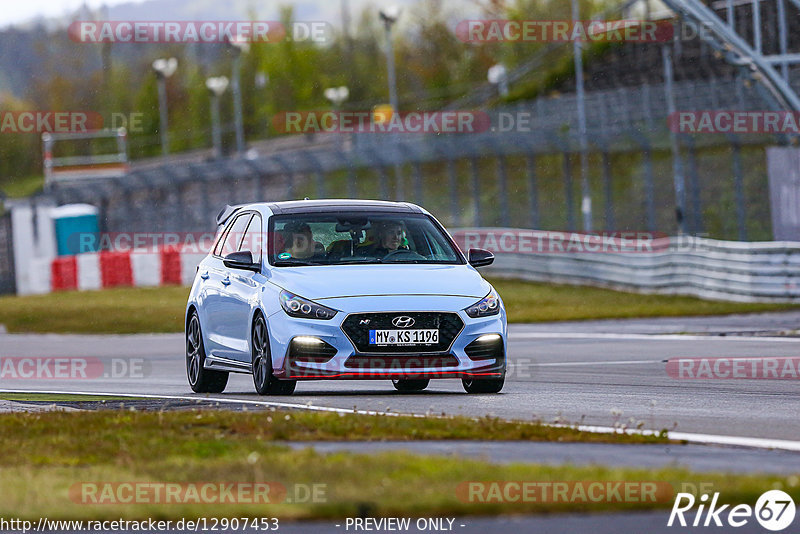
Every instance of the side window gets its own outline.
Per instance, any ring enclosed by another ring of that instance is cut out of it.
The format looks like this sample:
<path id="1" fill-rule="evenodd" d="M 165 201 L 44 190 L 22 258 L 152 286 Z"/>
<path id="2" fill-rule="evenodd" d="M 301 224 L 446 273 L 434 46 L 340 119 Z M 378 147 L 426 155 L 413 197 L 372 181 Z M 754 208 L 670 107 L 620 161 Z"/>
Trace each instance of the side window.
<path id="1" fill-rule="evenodd" d="M 251 251 L 254 262 L 260 262 L 261 260 L 263 244 L 263 238 L 261 230 L 262 221 L 260 215 L 253 215 L 240 246 L 239 250 L 243 251 L 247 250 Z"/>
<path id="2" fill-rule="evenodd" d="M 237 251 L 238 247 L 242 240 L 248 224 L 252 216 L 252 213 L 246 213 L 238 216 L 232 224 L 227 234 L 224 238 L 221 250 L 214 252 L 223 257 Z"/>
<path id="3" fill-rule="evenodd" d="M 229 227 L 225 225 L 219 232 L 215 240 L 215 244 L 212 252 L 214 256 L 219 256 L 222 249 L 222 247 L 225 237 L 226 232 Z"/>

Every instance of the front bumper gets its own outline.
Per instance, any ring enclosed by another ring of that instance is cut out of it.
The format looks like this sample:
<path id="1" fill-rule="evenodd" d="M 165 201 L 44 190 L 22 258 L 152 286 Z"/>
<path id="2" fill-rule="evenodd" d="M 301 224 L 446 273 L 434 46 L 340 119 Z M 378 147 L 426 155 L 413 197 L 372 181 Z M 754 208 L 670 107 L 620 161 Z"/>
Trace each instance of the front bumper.
<path id="1" fill-rule="evenodd" d="M 507 349 L 506 342 L 507 336 L 505 310 L 495 316 L 477 319 L 470 318 L 463 310 L 477 299 L 458 297 L 423 298 L 371 297 L 367 298 L 344 299 L 340 302 L 323 302 L 327 305 L 345 310 L 329 321 L 322 321 L 290 318 L 281 311 L 270 317 L 269 323 L 274 373 L 277 378 L 300 380 L 333 379 L 434 379 L 455 378 L 478 379 L 500 378 L 505 374 Z M 456 315 L 463 325 L 449 345 L 429 348 L 409 347 L 392 351 L 370 350 L 358 350 L 357 345 L 341 326 L 349 315 L 373 313 L 384 315 L 388 313 L 405 314 L 425 314 L 436 313 Z M 477 339 L 494 334 L 495 350 L 473 350 Z"/>

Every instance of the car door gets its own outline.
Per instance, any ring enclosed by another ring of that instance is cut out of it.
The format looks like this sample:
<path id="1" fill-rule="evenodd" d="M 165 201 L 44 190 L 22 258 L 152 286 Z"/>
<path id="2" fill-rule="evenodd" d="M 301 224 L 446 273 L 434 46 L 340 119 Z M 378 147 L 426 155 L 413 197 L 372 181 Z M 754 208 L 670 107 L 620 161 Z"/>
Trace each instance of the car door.
<path id="1" fill-rule="evenodd" d="M 207 318 L 205 326 L 206 337 L 208 341 L 207 352 L 213 356 L 229 359 L 236 359 L 241 352 L 246 349 L 246 343 L 237 337 L 235 321 L 236 308 L 231 289 L 231 269 L 224 266 L 223 259 L 227 254 L 237 251 L 252 216 L 252 212 L 246 212 L 238 215 L 229 225 L 224 236 L 214 251 L 206 266 L 206 270 L 200 273 L 201 278 L 205 278 L 206 293 L 205 310 Z"/>
<path id="2" fill-rule="evenodd" d="M 237 349 L 236 354 L 232 354 L 232 358 L 250 363 L 251 357 L 249 348 L 250 328 L 250 319 L 252 312 L 258 301 L 258 289 L 264 284 L 266 280 L 262 273 L 248 270 L 227 268 L 229 283 L 227 289 L 229 301 L 226 305 L 230 315 L 229 320 L 225 324 L 230 326 L 229 337 L 237 340 L 236 345 Z M 254 213 L 238 247 L 238 251 L 250 251 L 255 263 L 262 264 L 263 254 L 263 233 L 262 218 L 258 213 Z"/>

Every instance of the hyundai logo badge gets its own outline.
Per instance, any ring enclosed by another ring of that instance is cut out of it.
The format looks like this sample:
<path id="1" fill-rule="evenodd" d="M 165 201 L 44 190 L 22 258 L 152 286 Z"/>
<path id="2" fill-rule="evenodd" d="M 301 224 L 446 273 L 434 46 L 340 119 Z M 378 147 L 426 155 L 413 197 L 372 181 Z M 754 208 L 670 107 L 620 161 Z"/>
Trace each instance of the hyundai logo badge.
<path id="1" fill-rule="evenodd" d="M 398 316 L 393 319 L 392 322 L 393 325 L 398 328 L 409 328 L 415 324 L 415 320 L 411 317 L 407 316 Z"/>

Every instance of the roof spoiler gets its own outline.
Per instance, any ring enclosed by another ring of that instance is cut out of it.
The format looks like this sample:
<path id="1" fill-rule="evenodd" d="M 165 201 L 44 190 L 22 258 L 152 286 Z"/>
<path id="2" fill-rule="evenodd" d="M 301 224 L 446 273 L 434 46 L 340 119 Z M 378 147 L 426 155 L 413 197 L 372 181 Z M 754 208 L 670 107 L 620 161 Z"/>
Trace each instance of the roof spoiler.
<path id="1" fill-rule="evenodd" d="M 237 211 L 239 210 L 244 206 L 240 205 L 235 206 L 227 205 L 218 213 L 216 220 L 218 226 L 223 224 Z"/>

